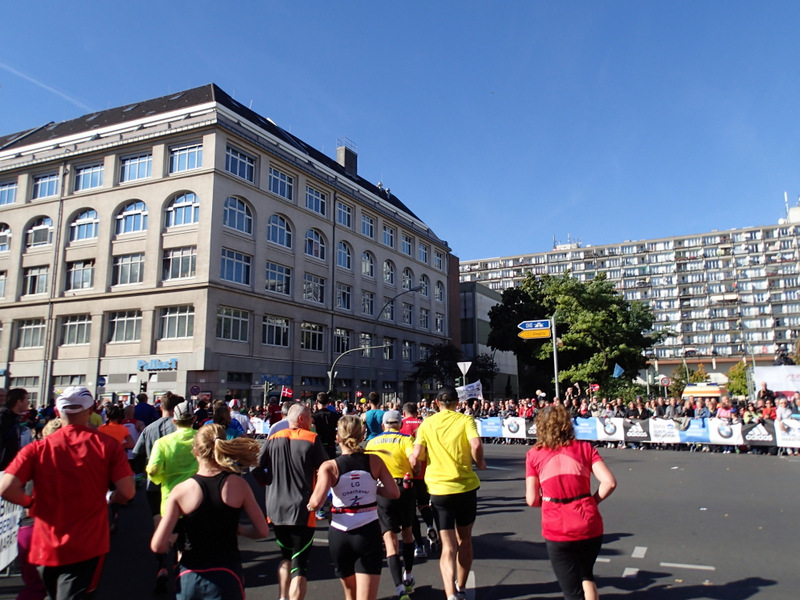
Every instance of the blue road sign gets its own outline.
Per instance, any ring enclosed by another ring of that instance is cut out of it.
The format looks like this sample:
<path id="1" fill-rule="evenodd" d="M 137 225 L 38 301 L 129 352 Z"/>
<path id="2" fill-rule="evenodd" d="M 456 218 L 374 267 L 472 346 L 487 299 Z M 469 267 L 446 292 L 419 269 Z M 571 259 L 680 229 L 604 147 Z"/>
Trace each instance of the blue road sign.
<path id="1" fill-rule="evenodd" d="M 518 324 L 518 328 L 522 330 L 527 330 L 548 329 L 551 327 L 551 323 L 549 319 L 544 319 L 542 320 L 532 320 L 524 321 Z"/>

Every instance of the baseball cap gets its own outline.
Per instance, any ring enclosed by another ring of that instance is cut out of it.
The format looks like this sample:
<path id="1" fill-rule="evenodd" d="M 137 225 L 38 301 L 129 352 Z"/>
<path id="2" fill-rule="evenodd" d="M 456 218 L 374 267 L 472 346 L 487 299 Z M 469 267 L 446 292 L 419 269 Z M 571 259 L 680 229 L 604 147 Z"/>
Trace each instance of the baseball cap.
<path id="1" fill-rule="evenodd" d="M 176 406 L 173 413 L 173 419 L 177 421 L 184 421 L 189 420 L 194 417 L 194 404 L 190 401 L 183 401 Z"/>
<path id="2" fill-rule="evenodd" d="M 385 412 L 382 419 L 382 423 L 385 425 L 394 423 L 398 424 L 402 423 L 402 418 L 400 412 L 396 410 L 390 410 Z"/>
<path id="3" fill-rule="evenodd" d="M 78 413 L 94 406 L 94 399 L 90 391 L 85 386 L 71 386 L 64 389 L 58 397 L 56 401 L 56 408 L 61 413 L 71 414 Z"/>

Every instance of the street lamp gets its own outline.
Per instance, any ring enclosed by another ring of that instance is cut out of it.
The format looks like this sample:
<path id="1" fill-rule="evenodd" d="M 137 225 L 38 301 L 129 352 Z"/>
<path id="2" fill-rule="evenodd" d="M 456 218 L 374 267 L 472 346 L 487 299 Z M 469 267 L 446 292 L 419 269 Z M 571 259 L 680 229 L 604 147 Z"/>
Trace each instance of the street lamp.
<path id="1" fill-rule="evenodd" d="M 381 309 L 377 314 L 375 318 L 371 332 L 371 340 L 375 338 L 378 324 L 380 319 L 386 308 L 392 304 L 396 299 L 405 294 L 419 291 L 423 288 L 422 284 L 411 288 L 406 289 L 395 295 L 384 303 Z M 375 372 L 374 363 L 374 354 L 371 354 L 370 359 L 370 385 L 373 385 Z M 369 348 L 384 347 L 382 343 L 380 346 L 372 346 Z"/>

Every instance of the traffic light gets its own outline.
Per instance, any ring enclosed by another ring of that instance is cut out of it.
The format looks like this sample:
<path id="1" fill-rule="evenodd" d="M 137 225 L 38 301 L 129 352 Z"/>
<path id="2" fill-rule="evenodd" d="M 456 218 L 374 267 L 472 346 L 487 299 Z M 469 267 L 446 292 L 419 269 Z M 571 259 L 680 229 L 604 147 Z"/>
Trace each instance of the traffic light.
<path id="1" fill-rule="evenodd" d="M 140 393 L 146 393 L 147 391 L 147 382 L 145 381 L 141 381 L 140 384 Z"/>
<path id="2" fill-rule="evenodd" d="M 274 384 L 271 382 L 267 382 L 267 391 L 270 392 L 274 389 Z"/>

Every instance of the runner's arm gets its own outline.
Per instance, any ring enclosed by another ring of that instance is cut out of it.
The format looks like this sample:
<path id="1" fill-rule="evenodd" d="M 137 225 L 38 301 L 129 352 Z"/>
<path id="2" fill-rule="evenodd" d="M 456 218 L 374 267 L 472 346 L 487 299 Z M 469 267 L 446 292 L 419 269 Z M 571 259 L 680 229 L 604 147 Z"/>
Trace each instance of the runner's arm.
<path id="1" fill-rule="evenodd" d="M 615 489 L 617 484 L 614 475 L 602 460 L 600 460 L 593 463 L 592 468 L 592 472 L 601 484 L 594 495 L 595 500 L 598 504 L 612 494 Z"/>
<path id="2" fill-rule="evenodd" d="M 134 478 L 131 474 L 121 478 L 114 482 L 115 489 L 109 498 L 109 503 L 120 504 L 125 504 L 134 498 L 136 490 Z"/>
<path id="3" fill-rule="evenodd" d="M 377 479 L 382 483 L 382 487 L 377 488 L 378 495 L 393 500 L 400 497 L 400 492 L 394 479 L 382 459 L 376 455 L 370 455 L 371 467 L 373 477 L 377 461 L 379 469 Z"/>
<path id="4" fill-rule="evenodd" d="M 242 478 L 233 479 L 241 489 L 243 500 L 242 507 L 252 524 L 240 524 L 238 527 L 238 534 L 247 537 L 254 539 L 262 539 L 268 536 L 269 530 L 265 517 L 256 501 L 251 488 Z"/>
<path id="5" fill-rule="evenodd" d="M 471 451 L 472 457 L 476 465 L 478 470 L 485 470 L 487 467 L 484 457 L 483 447 L 481 441 L 479 437 L 474 437 L 469 440 Z"/>
<path id="6" fill-rule="evenodd" d="M 24 483 L 14 475 L 5 472 L 0 482 L 0 496 L 7 501 L 27 508 L 33 502 L 33 497 L 25 493 L 24 488 Z"/>
<path id="7" fill-rule="evenodd" d="M 426 460 L 426 450 L 424 446 L 418 443 L 415 443 L 413 452 L 409 457 L 409 461 L 412 467 L 413 468 L 418 471 L 419 467 L 418 466 L 420 462 Z"/>
<path id="8" fill-rule="evenodd" d="M 318 472 L 318 478 L 313 492 L 307 505 L 307 509 L 311 512 L 315 512 L 323 505 L 331 487 L 338 478 L 338 470 L 336 466 L 335 460 L 327 460 L 320 468 Z"/>
<path id="9" fill-rule="evenodd" d="M 181 493 L 177 486 L 172 491 L 167 501 L 163 518 L 160 521 L 151 539 L 150 547 L 152 552 L 158 554 L 162 554 L 168 551 L 170 544 L 170 540 L 180 515 L 177 499 Z"/>
<path id="10" fill-rule="evenodd" d="M 532 507 L 540 507 L 542 504 L 540 485 L 539 478 L 535 476 L 526 476 L 526 503 Z"/>

